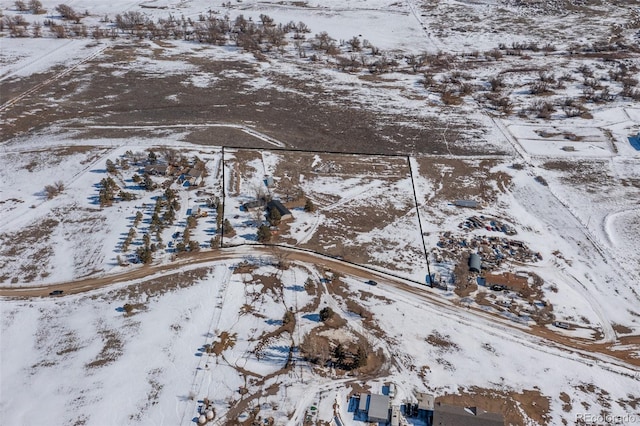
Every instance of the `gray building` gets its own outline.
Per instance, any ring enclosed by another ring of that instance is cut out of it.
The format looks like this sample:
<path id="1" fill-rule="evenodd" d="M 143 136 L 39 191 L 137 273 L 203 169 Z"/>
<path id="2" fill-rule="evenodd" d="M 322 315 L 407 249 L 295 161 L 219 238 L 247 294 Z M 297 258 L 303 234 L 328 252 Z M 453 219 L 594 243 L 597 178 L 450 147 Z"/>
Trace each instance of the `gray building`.
<path id="1" fill-rule="evenodd" d="M 462 407 L 439 403 L 436 403 L 435 409 L 433 415 L 433 426 L 504 426 L 504 419 L 501 413 L 492 413 L 481 410 L 476 407 Z"/>
<path id="2" fill-rule="evenodd" d="M 388 395 L 372 394 L 369 399 L 368 418 L 369 422 L 389 422 L 390 399 Z"/>
<path id="3" fill-rule="evenodd" d="M 479 207 L 479 202 L 472 200 L 456 200 L 455 202 L 454 200 L 454 205 L 458 207 L 475 208 Z"/>
<path id="4" fill-rule="evenodd" d="M 480 256 L 476 253 L 471 253 L 469 259 L 469 271 L 478 273 L 481 272 L 481 268 L 482 260 Z"/>

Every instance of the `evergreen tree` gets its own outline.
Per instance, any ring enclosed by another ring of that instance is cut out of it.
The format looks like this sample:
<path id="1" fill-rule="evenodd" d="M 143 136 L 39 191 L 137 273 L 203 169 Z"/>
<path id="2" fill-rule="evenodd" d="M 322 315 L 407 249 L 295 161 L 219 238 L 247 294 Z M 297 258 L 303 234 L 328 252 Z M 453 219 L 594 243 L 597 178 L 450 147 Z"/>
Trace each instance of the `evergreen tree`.
<path id="1" fill-rule="evenodd" d="M 338 343 L 338 344 L 334 349 L 334 354 L 333 354 L 339 364 L 343 364 L 346 354 L 344 347 L 342 343 Z"/>
<path id="2" fill-rule="evenodd" d="M 107 159 L 106 162 L 106 169 L 108 173 L 115 174 L 117 170 L 115 165 L 113 161 L 109 159 Z"/>
<path id="3" fill-rule="evenodd" d="M 316 208 L 314 204 L 311 200 L 307 198 L 304 207 L 304 211 L 307 212 L 314 212 Z"/>
<path id="4" fill-rule="evenodd" d="M 355 358 L 355 364 L 357 368 L 362 367 L 366 365 L 367 363 L 368 354 L 367 352 L 361 344 L 358 348 Z"/>
<path id="5" fill-rule="evenodd" d="M 258 228 L 257 235 L 258 241 L 261 243 L 266 243 L 270 241 L 272 237 L 272 235 L 269 226 L 263 224 Z"/>
<path id="6" fill-rule="evenodd" d="M 271 225 L 273 226 L 277 226 L 281 221 L 281 215 L 279 211 L 279 210 L 272 206 L 269 210 L 268 219 Z"/>

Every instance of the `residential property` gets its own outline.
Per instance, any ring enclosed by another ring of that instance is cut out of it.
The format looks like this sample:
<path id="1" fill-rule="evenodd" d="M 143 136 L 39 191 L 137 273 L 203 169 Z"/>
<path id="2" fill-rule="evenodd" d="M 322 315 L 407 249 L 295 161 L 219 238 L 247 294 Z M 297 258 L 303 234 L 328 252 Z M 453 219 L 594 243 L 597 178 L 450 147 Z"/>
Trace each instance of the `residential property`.
<path id="1" fill-rule="evenodd" d="M 267 209 L 275 208 L 280 214 L 281 218 L 281 220 L 285 220 L 290 219 L 293 217 L 290 211 L 278 200 L 272 200 L 267 203 Z"/>
<path id="2" fill-rule="evenodd" d="M 433 414 L 433 426 L 504 426 L 504 418 L 502 414 L 489 412 L 473 407 L 464 407 L 444 404 L 437 402 Z"/>
<path id="3" fill-rule="evenodd" d="M 151 165 L 146 165 L 144 168 L 144 172 L 150 175 L 165 176 L 168 172 L 169 166 L 165 164 L 149 164 Z"/>
<path id="4" fill-rule="evenodd" d="M 200 169 L 190 168 L 188 171 L 184 176 L 184 180 L 188 182 L 189 182 L 190 185 L 195 185 L 195 186 L 199 185 L 202 181 L 203 179 L 204 171 Z"/>
<path id="5" fill-rule="evenodd" d="M 389 422 L 390 398 L 389 395 L 373 394 L 369 396 L 368 421 L 371 422 L 382 422 L 384 423 Z"/>

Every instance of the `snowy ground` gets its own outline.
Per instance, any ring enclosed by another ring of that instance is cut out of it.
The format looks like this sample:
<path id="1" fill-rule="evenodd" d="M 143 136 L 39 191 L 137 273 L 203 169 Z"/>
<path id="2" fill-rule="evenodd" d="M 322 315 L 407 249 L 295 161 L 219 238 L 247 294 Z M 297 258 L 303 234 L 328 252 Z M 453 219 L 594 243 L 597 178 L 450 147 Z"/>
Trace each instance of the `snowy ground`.
<path id="1" fill-rule="evenodd" d="M 137 270 L 135 250 L 143 244 L 161 190 L 145 192 L 122 170 L 115 180 L 138 198 L 101 208 L 97 199 L 107 160 L 169 147 L 206 163 L 209 174 L 201 188 L 187 189 L 174 182 L 180 205 L 173 225 L 149 236 L 158 247 L 153 265 L 172 265 L 190 212 L 205 211 L 190 235 L 206 253 L 216 235 L 216 210 L 208 201 L 226 195 L 223 213 L 236 232 L 223 240 L 228 245 L 254 245 L 260 216 L 239 208 L 264 190 L 265 176 L 277 179 L 271 195 L 283 199 L 299 189 L 318 206 L 314 213 L 293 207 L 293 220 L 280 227 L 277 242 L 335 257 L 422 283 L 426 273 L 425 246 L 435 270 L 451 278 L 453 259 L 436 262 L 433 248 L 445 231 L 457 237 L 490 236 L 488 229 L 467 231 L 457 226 L 472 214 L 498 217 L 517 228 L 517 238 L 543 257 L 539 262 L 508 265 L 507 270 L 533 272 L 544 280 L 543 294 L 555 317 L 576 327 L 566 332 L 548 325 L 537 329 L 526 315 L 512 315 L 455 295 L 452 290 L 430 290 L 431 300 L 390 278 L 364 290 L 361 277 L 346 275 L 342 292 L 323 288 L 324 269 L 299 262 L 283 272 L 246 253 L 257 264 L 246 272 L 234 273 L 242 258 L 161 272 L 151 280 L 125 281 L 100 290 L 56 299 L 2 300 L 0 416 L 5 424 L 191 424 L 204 397 L 211 399 L 218 424 L 251 418 L 253 409 L 278 424 L 301 424 L 310 405 L 319 407 L 318 419 L 357 423 L 344 402 L 357 383 L 378 391 L 386 381 L 397 383 L 401 397 L 412 401 L 415 389 L 441 395 L 475 387 L 515 394 L 534 389 L 551 405 L 540 418 L 526 411 L 529 424 L 573 424 L 580 413 L 637 414 L 640 256 L 640 154 L 626 139 L 640 130 L 637 46 L 638 12 L 626 4 L 569 2 L 459 1 L 239 2 L 117 1 L 99 4 L 86 0 L 69 1 L 90 33 L 57 39 L 44 21 L 67 25 L 55 10 L 59 2 L 43 0 L 44 14 L 17 11 L 13 1 L 0 0 L 5 18 L 0 55 L 2 134 L 0 181 L 0 286 L 32 287 Z M 93 28 L 111 31 L 116 15 L 130 11 L 157 21 L 173 15 L 186 29 L 208 16 L 260 19 L 264 13 L 279 23 L 304 22 L 311 31 L 296 41 L 290 32 L 282 49 L 242 50 L 229 38 L 223 47 L 178 39 L 140 40 L 125 31 L 94 41 Z M 360 380 L 306 364 L 298 349 L 305 335 L 320 327 L 316 311 L 327 305 L 349 322 L 335 336 L 363 336 L 384 356 L 381 367 Z M 324 143 L 334 151 L 402 154 L 397 157 L 271 151 L 280 148 L 323 150 Z M 331 54 L 313 46 L 324 30 L 334 39 L 337 51 Z M 482 201 L 482 208 L 472 212 L 454 207 L 451 201 L 468 198 Z M 25 38 L 10 35 L 10 19 L 29 22 Z M 281 332 L 286 311 L 295 313 L 295 329 Z M 62 193 L 47 200 L 44 185 L 63 184 Z M 206 354 L 207 346 L 225 341 L 220 355 Z M 129 251 L 121 247 L 132 227 L 136 232 Z M 34 402 L 48 417 L 34 419 Z M 244 107 L 243 115 L 223 114 Z M 39 24 L 43 37 L 31 37 Z M 179 109 L 194 100 L 196 109 Z M 318 290 L 306 290 L 307 278 Z M 628 354 L 614 359 L 611 350 Z M 593 354 L 582 342 L 594 343 Z M 348 41 L 366 45 L 356 50 Z M 144 219 L 134 226 L 137 211 Z"/>
<path id="2" fill-rule="evenodd" d="M 550 411 L 545 419 L 548 424 L 560 424 L 563 418 L 571 423 L 587 406 L 589 411 L 622 415 L 630 410 L 624 401 L 631 401 L 640 391 L 634 372 L 607 359 L 593 360 L 554 346 L 540 345 L 533 337 L 505 330 L 500 326 L 461 311 L 426 305 L 405 290 L 383 286 L 363 288 L 361 280 L 344 279 L 349 298 L 370 312 L 382 334 L 367 332 L 363 320 L 345 305 L 346 297 L 323 290 L 314 269 L 295 267 L 281 274 L 275 291 L 266 290 L 260 279 L 277 273 L 272 267 L 259 266 L 248 274 L 234 274 L 230 263 L 216 263 L 194 270 L 176 271 L 173 281 L 157 276 L 148 285 L 132 283 L 63 299 L 3 302 L 2 419 L 10 424 L 44 424 L 55 418 L 56 424 L 72 424 L 80 420 L 90 424 L 189 424 L 196 413 L 198 399 L 209 398 L 219 417 L 244 398 L 252 401 L 239 418 L 245 417 L 252 407 L 259 407 L 262 418 L 272 417 L 280 424 L 296 424 L 309 406 L 325 399 L 328 405 L 320 404 L 319 417 L 328 421 L 332 418 L 331 402 L 337 399 L 342 419 L 352 424 L 353 418 L 343 401 L 354 378 L 333 379 L 316 374 L 295 354 L 296 368 L 284 370 L 289 349 L 318 324 L 317 315 L 304 309 L 314 298 L 303 288 L 308 276 L 320 290 L 323 305 L 331 306 L 337 314 L 350 320 L 346 330 L 362 333 L 388 358 L 387 373 L 368 383 L 375 392 L 384 382 L 393 381 L 409 401 L 414 390 L 443 393 L 463 387 L 493 387 L 515 393 L 534 388 L 550 400 Z M 278 329 L 284 313 L 290 307 L 296 315 L 296 331 L 272 339 L 258 350 L 256 337 Z M 214 344 L 225 331 L 235 335 L 235 343 L 219 356 L 202 353 L 205 344 Z M 35 420 L 29 402 L 35 398 L 49 414 L 46 421 Z M 572 408 L 566 410 L 558 397 L 564 392 L 569 396 Z M 121 311 L 126 302 L 137 307 L 130 315 Z M 243 398 L 237 390 L 249 384 L 249 393 Z M 429 339 L 447 343 L 443 346 L 424 343 Z M 595 391 L 585 390 L 595 383 Z M 271 389 L 257 399 L 262 390 Z"/>

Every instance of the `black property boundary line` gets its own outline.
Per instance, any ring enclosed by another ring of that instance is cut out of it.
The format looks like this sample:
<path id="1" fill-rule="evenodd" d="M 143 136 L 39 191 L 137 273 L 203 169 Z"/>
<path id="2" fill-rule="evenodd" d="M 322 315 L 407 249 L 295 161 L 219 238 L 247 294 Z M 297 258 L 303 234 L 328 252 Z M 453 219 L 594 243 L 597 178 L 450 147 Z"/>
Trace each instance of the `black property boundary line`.
<path id="1" fill-rule="evenodd" d="M 220 231 L 219 247 L 222 248 L 223 246 L 224 233 L 222 232 L 223 230 L 225 215 L 225 204 L 226 194 L 225 171 L 225 147 L 223 144 L 221 151 L 221 162 L 222 184 L 222 218 L 221 222 Z M 216 219 L 217 222 L 217 216 Z"/>
<path id="2" fill-rule="evenodd" d="M 407 154 L 392 154 L 370 153 L 349 152 L 341 151 L 313 150 L 308 149 L 272 147 L 239 147 L 224 145 L 223 144 L 222 149 L 236 150 L 240 151 L 244 150 L 255 151 L 265 151 L 288 152 L 302 153 L 319 154 L 327 154 L 349 156 L 385 157 L 394 158 L 406 158 Z"/>
<path id="3" fill-rule="evenodd" d="M 405 158 L 410 176 L 414 198 L 414 203 L 417 215 L 421 239 L 427 267 L 427 271 L 431 283 L 431 276 L 428 255 L 423 233 L 422 224 L 417 197 L 410 156 L 402 154 L 375 154 L 349 153 L 333 151 L 293 149 L 281 148 L 269 148 L 251 147 L 247 148 L 221 145 L 222 194 L 222 221 L 219 244 L 220 249 L 236 247 L 251 246 L 276 247 L 299 251 L 307 252 L 336 261 L 342 262 L 380 274 L 384 274 L 392 277 L 404 280 L 420 285 L 425 285 L 424 283 L 389 272 L 381 271 L 368 266 L 342 259 L 312 250 L 298 247 L 279 244 L 266 244 L 262 243 L 244 244 L 224 245 L 224 234 L 222 231 L 226 213 L 225 210 L 226 188 L 225 175 L 225 148 L 232 150 L 269 151 L 336 155 L 357 156 L 399 158 Z M 433 283 L 428 286 L 433 288 Z"/>
<path id="4" fill-rule="evenodd" d="M 406 159 L 408 164 L 415 204 L 419 227 L 421 240 L 423 247 L 426 262 L 427 266 L 427 271 L 429 279 L 428 285 L 433 288 L 433 285 L 428 256 L 422 225 L 422 223 L 417 195 L 411 162 L 411 158 L 407 155 Z"/>

